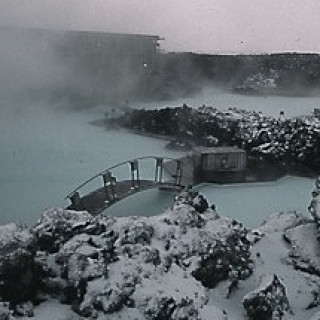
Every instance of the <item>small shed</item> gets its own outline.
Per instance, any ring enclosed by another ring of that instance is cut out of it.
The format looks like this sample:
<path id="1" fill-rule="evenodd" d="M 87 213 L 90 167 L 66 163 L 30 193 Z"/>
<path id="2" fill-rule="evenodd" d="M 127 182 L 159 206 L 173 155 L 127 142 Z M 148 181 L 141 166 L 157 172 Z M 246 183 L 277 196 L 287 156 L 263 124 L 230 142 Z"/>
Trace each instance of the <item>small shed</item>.
<path id="1" fill-rule="evenodd" d="M 236 147 L 212 147 L 208 148 L 200 147 L 194 149 L 194 160 L 195 172 L 198 180 L 203 181 L 211 181 L 227 179 L 228 180 L 239 179 L 244 172 L 246 168 L 246 164 L 247 160 L 246 151 L 240 148 Z"/>

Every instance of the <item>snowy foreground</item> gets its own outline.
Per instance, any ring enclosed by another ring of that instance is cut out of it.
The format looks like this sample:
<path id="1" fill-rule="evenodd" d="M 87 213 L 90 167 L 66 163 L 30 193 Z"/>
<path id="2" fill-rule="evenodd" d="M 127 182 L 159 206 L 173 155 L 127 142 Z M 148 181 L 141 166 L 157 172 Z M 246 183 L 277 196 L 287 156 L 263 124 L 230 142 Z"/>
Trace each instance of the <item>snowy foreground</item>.
<path id="1" fill-rule="evenodd" d="M 192 192 L 185 192 L 176 199 L 174 206 L 161 215 L 152 217 L 93 217 L 87 213 L 52 209 L 45 212 L 33 228 L 27 229 L 11 224 L 0 227 L 0 319 L 52 319 L 56 320 L 97 319 L 215 319 L 295 319 L 316 320 L 320 318 L 320 243 L 317 239 L 317 226 L 314 220 L 307 220 L 295 213 L 274 214 L 259 229 L 249 230 L 236 221 L 219 215 L 211 209 L 204 198 Z M 312 214 L 317 217 L 317 195 L 313 193 Z"/>

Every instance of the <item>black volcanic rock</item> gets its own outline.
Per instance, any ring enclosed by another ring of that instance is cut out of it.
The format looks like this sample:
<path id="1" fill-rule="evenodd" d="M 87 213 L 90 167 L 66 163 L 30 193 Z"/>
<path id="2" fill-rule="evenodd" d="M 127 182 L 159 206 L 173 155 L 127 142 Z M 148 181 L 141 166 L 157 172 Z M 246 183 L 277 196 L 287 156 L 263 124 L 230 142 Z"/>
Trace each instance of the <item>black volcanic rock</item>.
<path id="1" fill-rule="evenodd" d="M 286 289 L 276 274 L 272 276 L 265 276 L 262 280 L 260 286 L 252 292 L 245 296 L 243 302 L 244 307 L 246 310 L 249 318 L 253 320 L 280 320 L 285 313 L 290 310 L 289 302 L 286 293 Z"/>
<path id="2" fill-rule="evenodd" d="M 230 286 L 235 287 L 240 279 L 245 279 L 252 274 L 252 261 L 250 255 L 250 244 L 246 236 L 247 236 L 245 229 L 234 229 L 232 233 L 223 241 L 217 239 L 207 247 L 205 252 L 201 255 L 201 259 L 197 268 L 191 274 L 206 287 L 212 288 L 216 286 L 220 281 L 228 279 L 231 281 Z"/>
<path id="3" fill-rule="evenodd" d="M 30 300 L 34 300 L 37 290 L 37 284 L 34 266 L 35 245 L 33 235 L 28 230 L 13 224 L 9 224 L 0 227 L 0 299 L 4 301 L 9 301 L 14 305 Z"/>
<path id="4" fill-rule="evenodd" d="M 319 176 L 315 183 L 315 187 L 313 191 L 312 192 L 312 199 L 308 209 L 314 220 L 317 231 L 317 238 L 320 243 L 320 178 Z"/>

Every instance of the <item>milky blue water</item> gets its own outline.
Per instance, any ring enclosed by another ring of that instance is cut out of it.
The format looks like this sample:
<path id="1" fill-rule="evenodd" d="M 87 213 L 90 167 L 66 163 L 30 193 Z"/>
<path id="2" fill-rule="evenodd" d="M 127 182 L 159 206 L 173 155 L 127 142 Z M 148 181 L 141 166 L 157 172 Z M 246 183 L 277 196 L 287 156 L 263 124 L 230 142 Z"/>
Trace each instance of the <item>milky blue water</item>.
<path id="1" fill-rule="evenodd" d="M 0 106 L 0 224 L 14 221 L 30 225 L 34 223 L 43 210 L 49 207 L 66 205 L 65 196 L 78 185 L 95 174 L 106 168 L 122 161 L 146 155 L 180 157 L 182 153 L 166 150 L 164 141 L 132 134 L 122 130 L 108 130 L 87 124 L 88 122 L 103 117 L 103 107 L 86 112 L 57 110 L 45 105 L 22 105 L 14 106 L 1 101 Z M 310 179 L 290 179 L 275 185 L 267 185 L 262 188 L 253 188 L 249 186 L 219 188 L 211 186 L 204 187 L 203 192 L 217 205 L 219 212 L 237 217 L 249 223 L 263 220 L 264 216 L 275 211 L 291 209 L 303 210 L 308 202 L 313 183 Z M 207 95 L 185 100 L 188 104 L 193 101 L 195 106 L 214 101 L 216 106 L 225 107 L 235 105 L 252 110 L 260 110 L 270 114 L 277 114 L 284 109 L 288 114 L 311 113 L 314 107 L 320 107 L 319 99 L 313 98 L 254 97 L 234 95 L 219 92 L 212 95 Z M 156 214 L 172 203 L 172 195 L 154 190 L 142 193 L 129 198 L 113 207 L 111 213 L 117 215 L 142 214 Z M 181 105 L 184 100 L 180 101 L 161 105 Z M 151 108 L 160 104 L 147 104 Z M 274 199 L 281 194 L 278 202 Z M 289 205 L 292 200 L 293 204 L 289 209 Z M 274 207 L 275 202 L 278 206 Z"/>
<path id="2" fill-rule="evenodd" d="M 77 186 L 95 174 L 117 163 L 144 155 L 169 155 L 173 157 L 180 157 L 181 153 L 169 151 L 164 148 L 166 142 L 128 133 L 124 131 L 108 130 L 88 124 L 88 121 L 100 118 L 102 113 L 88 112 L 72 112 L 54 111 L 46 108 L 42 110 L 40 106 L 24 110 L 20 108 L 13 111 L 2 108 L 0 114 L 0 128 L 1 132 L 0 141 L 0 224 L 14 221 L 29 224 L 33 223 L 44 209 L 48 207 L 66 205 L 64 197 Z"/>
<path id="3" fill-rule="evenodd" d="M 196 95 L 191 97 L 178 99 L 177 101 L 171 102 L 151 103 L 146 105 L 136 104 L 133 106 L 138 107 L 156 108 L 160 106 L 182 106 L 184 102 L 193 107 L 199 107 L 204 104 L 208 106 L 225 109 L 231 107 L 235 107 L 243 109 L 259 111 L 268 115 L 278 117 L 281 110 L 284 111 L 286 117 L 294 117 L 304 115 L 309 115 L 313 112 L 314 108 L 320 108 L 320 100 L 319 96 L 299 97 L 271 96 L 255 96 L 236 94 L 231 93 L 221 89 L 213 88 L 204 88 L 203 91 Z"/>
<path id="4" fill-rule="evenodd" d="M 288 212 L 294 211 L 302 214 L 306 216 L 310 216 L 307 209 L 311 199 L 311 192 L 314 187 L 314 180 L 308 178 L 287 176 L 276 182 L 236 184 L 230 185 L 217 185 L 203 184 L 196 188 L 200 192 L 212 203 L 215 204 L 218 213 L 231 217 L 242 222 L 248 227 L 255 227 L 261 224 L 264 219 L 273 213 Z"/>

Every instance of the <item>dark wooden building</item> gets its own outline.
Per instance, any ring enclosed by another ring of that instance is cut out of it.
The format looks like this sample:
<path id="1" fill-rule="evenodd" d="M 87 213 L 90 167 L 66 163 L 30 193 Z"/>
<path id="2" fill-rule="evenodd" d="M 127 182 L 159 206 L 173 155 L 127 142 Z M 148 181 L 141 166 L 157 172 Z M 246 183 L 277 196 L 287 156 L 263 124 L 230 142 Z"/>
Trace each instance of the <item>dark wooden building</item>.
<path id="1" fill-rule="evenodd" d="M 61 56 L 80 63 L 92 72 L 103 73 L 107 74 L 112 71 L 120 75 L 130 71 L 131 72 L 146 74 L 158 73 L 159 59 L 158 51 L 160 36 L 137 34 L 125 34 L 85 31 L 65 31 L 60 33 L 61 39 L 59 46 L 59 51 Z"/>
<path id="2" fill-rule="evenodd" d="M 201 147 L 199 148 L 195 148 L 193 156 L 194 158 L 194 163 L 195 173 L 197 180 L 211 182 L 218 181 L 230 181 L 241 180 L 245 171 L 246 167 L 246 161 L 247 159 L 246 152 L 242 149 L 235 147 L 219 147 L 205 148 Z"/>

